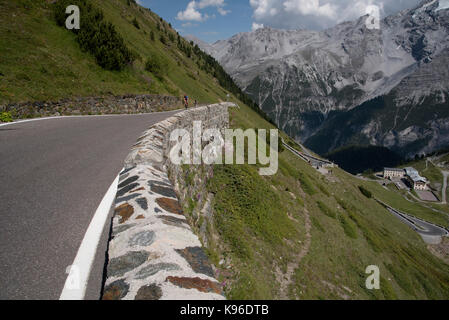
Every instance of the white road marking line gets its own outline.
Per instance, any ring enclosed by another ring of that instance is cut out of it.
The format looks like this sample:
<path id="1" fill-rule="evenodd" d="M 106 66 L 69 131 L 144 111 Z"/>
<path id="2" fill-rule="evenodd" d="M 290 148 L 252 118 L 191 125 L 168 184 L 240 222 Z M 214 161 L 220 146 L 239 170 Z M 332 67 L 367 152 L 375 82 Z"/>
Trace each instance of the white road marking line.
<path id="1" fill-rule="evenodd" d="M 166 111 L 149 113 L 133 114 L 125 114 L 95 115 L 63 116 L 46 117 L 40 118 L 36 118 L 11 122 L 5 123 L 0 124 L 0 127 L 17 124 L 20 124 L 28 122 L 47 120 L 57 119 L 72 118 L 77 118 L 98 117 L 112 117 L 127 116 L 131 116 L 150 115 L 157 114 L 172 113 L 182 111 L 182 109 L 176 109 L 178 110 Z"/>
<path id="2" fill-rule="evenodd" d="M 72 266 L 68 268 L 69 274 L 66 280 L 64 288 L 60 296 L 60 300 L 83 300 L 85 296 L 86 291 L 89 278 L 96 253 L 101 236 L 110 211 L 111 206 L 115 198 L 118 187 L 119 175 L 118 175 L 103 198 L 93 217 L 78 251 Z"/>

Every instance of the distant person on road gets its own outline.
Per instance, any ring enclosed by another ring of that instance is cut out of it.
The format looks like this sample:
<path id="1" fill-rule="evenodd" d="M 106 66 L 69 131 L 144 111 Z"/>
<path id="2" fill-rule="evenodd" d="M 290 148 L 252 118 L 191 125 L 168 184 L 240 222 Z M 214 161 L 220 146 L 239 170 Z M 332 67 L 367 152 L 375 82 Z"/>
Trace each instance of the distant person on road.
<path id="1" fill-rule="evenodd" d="M 198 104 L 198 102 L 195 98 L 194 105 L 196 108 Z"/>
<path id="2" fill-rule="evenodd" d="M 184 101 L 185 109 L 188 109 L 189 103 L 189 98 L 186 94 L 184 97 Z"/>

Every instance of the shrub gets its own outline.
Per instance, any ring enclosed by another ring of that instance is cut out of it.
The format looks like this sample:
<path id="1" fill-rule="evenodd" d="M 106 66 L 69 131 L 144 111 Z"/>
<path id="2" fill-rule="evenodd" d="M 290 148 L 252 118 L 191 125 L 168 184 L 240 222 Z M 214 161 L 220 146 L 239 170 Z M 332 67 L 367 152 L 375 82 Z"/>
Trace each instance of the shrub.
<path id="1" fill-rule="evenodd" d="M 317 184 L 318 187 L 321 192 L 328 197 L 330 197 L 330 194 L 326 188 L 320 184 Z"/>
<path id="2" fill-rule="evenodd" d="M 266 134 L 265 136 L 266 140 L 266 144 L 267 148 L 270 147 L 272 147 L 271 140 L 271 135 L 270 130 L 266 130 Z M 278 138 L 278 153 L 282 153 L 285 150 L 282 143 L 282 138 L 280 135 Z M 256 130 L 257 140 L 258 138 L 260 129 L 256 129 Z"/>
<path id="3" fill-rule="evenodd" d="M 132 24 L 138 29 L 140 29 L 140 26 L 136 18 L 135 18 L 132 20 Z"/>
<path id="4" fill-rule="evenodd" d="M 102 11 L 95 7 L 86 0 L 60 0 L 54 4 L 54 13 L 55 19 L 58 25 L 64 27 L 67 16 L 65 12 L 67 6 L 72 5 L 76 5 L 80 8 L 81 18 L 81 26 L 80 30 L 70 30 L 76 34 L 76 38 L 82 50 L 88 52 L 94 56 L 98 64 L 103 68 L 109 70 L 122 70 L 127 65 L 131 63 L 135 60 L 135 55 L 125 44 L 123 39 L 111 23 L 104 21 L 104 16 Z"/>
<path id="5" fill-rule="evenodd" d="M 299 174 L 299 180 L 301 184 L 301 187 L 304 192 L 310 196 L 312 196 L 317 193 L 316 192 L 312 185 L 311 181 L 309 179 L 306 175 L 301 172 Z"/>
<path id="6" fill-rule="evenodd" d="M 160 55 L 152 54 L 148 59 L 145 66 L 145 70 L 146 70 L 150 72 L 158 78 L 161 79 L 168 73 L 169 67 L 167 60 L 161 56 Z"/>
<path id="7" fill-rule="evenodd" d="M 362 186 L 360 186 L 358 187 L 361 193 L 366 197 L 370 199 L 371 197 L 372 199 L 372 193 L 368 190 Z"/>
<path id="8" fill-rule="evenodd" d="M 281 153 L 285 151 L 285 149 L 282 142 L 282 137 L 279 136 L 278 139 L 278 152 Z"/>
<path id="9" fill-rule="evenodd" d="M 386 267 L 388 270 L 392 275 L 396 281 L 399 286 L 406 292 L 412 295 L 415 293 L 415 287 L 412 280 L 410 279 L 409 272 L 406 271 L 404 267 L 400 266 L 400 262 L 396 264 L 386 264 Z"/>
<path id="10" fill-rule="evenodd" d="M 312 223 L 312 224 L 315 228 L 321 232 L 326 232 L 326 231 L 319 222 L 314 216 L 311 217 Z"/>
<path id="11" fill-rule="evenodd" d="M 345 215 L 341 214 L 339 216 L 339 220 L 343 228 L 346 235 L 351 238 L 356 239 L 357 239 L 357 234 L 356 227 L 352 221 L 344 216 Z"/>
<path id="12" fill-rule="evenodd" d="M 321 211 L 323 213 L 329 217 L 335 219 L 336 217 L 336 213 L 333 211 L 322 202 L 321 201 L 317 201 L 317 205 Z"/>
<path id="13" fill-rule="evenodd" d="M 0 115 L 0 122 L 11 122 L 13 121 L 12 116 L 10 112 L 1 112 Z"/>

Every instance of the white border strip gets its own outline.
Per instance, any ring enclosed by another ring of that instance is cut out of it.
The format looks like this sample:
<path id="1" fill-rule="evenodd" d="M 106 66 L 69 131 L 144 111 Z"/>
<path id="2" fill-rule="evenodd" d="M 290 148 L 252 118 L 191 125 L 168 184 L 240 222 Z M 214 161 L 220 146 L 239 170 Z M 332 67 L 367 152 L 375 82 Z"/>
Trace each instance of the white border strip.
<path id="1" fill-rule="evenodd" d="M 173 113 L 183 111 L 183 109 L 176 109 L 176 110 L 147 113 L 125 114 L 115 114 L 93 115 L 84 115 L 62 116 L 57 116 L 49 117 L 35 118 L 23 120 L 21 120 L 5 123 L 0 124 L 0 127 L 17 124 L 20 124 L 29 122 L 46 120 L 57 119 L 63 119 L 68 118 L 66 119 L 75 118 L 79 118 L 100 117 L 111 117 L 130 116 L 134 116 L 149 115 L 156 114 Z"/>
<path id="2" fill-rule="evenodd" d="M 99 242 L 113 202 L 117 192 L 119 177 L 118 175 L 103 198 L 92 219 L 72 265 L 67 268 L 68 276 L 66 280 L 64 288 L 60 296 L 60 300 L 83 300 L 85 296 L 89 278 L 92 268 Z"/>

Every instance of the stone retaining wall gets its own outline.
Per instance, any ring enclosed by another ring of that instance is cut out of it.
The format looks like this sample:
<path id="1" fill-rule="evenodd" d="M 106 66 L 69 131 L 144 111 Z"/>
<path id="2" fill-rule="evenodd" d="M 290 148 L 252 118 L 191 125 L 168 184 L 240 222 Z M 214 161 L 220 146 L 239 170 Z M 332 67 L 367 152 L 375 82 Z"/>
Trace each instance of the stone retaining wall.
<path id="1" fill-rule="evenodd" d="M 182 103 L 181 99 L 173 96 L 153 95 L 126 95 L 124 96 L 86 97 L 70 99 L 65 99 L 54 102 L 35 102 L 11 104 L 3 106 L 0 105 L 0 112 L 11 112 L 14 118 L 18 119 L 67 115 L 90 115 L 113 114 L 122 114 L 149 113 L 153 112 L 174 110 L 182 107 Z"/>
<path id="2" fill-rule="evenodd" d="M 229 121 L 228 107 L 234 106 L 228 102 L 184 111 L 153 126 L 140 137 L 125 162 L 125 170 L 121 173 L 115 204 L 111 238 L 109 245 L 109 259 L 103 299 L 134 299 L 138 300 L 177 299 L 197 300 L 202 299 L 224 299 L 222 287 L 215 278 L 214 270 L 202 248 L 201 243 L 190 227 L 178 200 L 174 185 L 179 181 L 177 177 L 183 173 L 182 168 L 171 163 L 168 156 L 174 142 L 169 141 L 170 133 L 175 129 L 180 128 L 192 130 L 194 120 L 202 120 L 204 127 L 224 129 L 228 127 Z"/>

